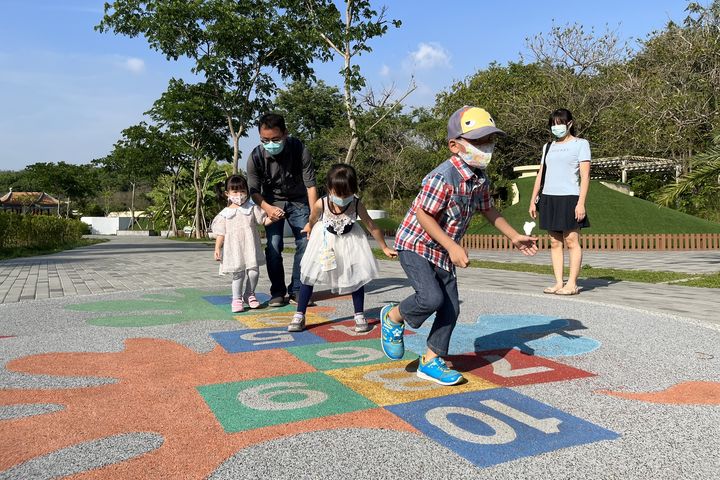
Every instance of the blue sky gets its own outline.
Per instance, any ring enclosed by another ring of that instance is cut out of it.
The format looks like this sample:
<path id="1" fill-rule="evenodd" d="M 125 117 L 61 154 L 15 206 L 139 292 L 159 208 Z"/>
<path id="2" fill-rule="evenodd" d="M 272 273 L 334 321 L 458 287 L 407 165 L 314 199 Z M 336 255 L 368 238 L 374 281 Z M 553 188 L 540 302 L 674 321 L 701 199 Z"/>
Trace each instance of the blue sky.
<path id="1" fill-rule="evenodd" d="M 161 54 L 150 50 L 144 40 L 97 33 L 93 29 L 103 14 L 103 0 L 0 0 L 0 170 L 15 170 L 36 162 L 54 162 L 85 163 L 109 153 L 121 130 L 142 120 L 143 114 L 165 89 L 171 76 L 191 79 L 188 62 L 168 62 Z M 406 88 L 413 73 L 419 88 L 406 100 L 410 105 L 432 105 L 435 94 L 494 61 L 502 63 L 518 59 L 525 50 L 526 38 L 549 30 L 553 24 L 579 23 L 602 32 L 607 24 L 625 39 L 641 39 L 654 30 L 661 29 L 670 20 L 683 21 L 687 3 L 682 0 L 617 0 L 556 3 L 526 0 L 495 2 L 471 0 L 387 0 L 373 2 L 377 6 L 387 5 L 389 17 L 402 20 L 403 25 L 373 42 L 374 51 L 359 58 L 361 66 L 370 86 L 377 90 L 394 84 L 400 93 Z M 319 64 L 316 70 L 319 77 L 331 84 L 339 84 L 339 64 Z M 242 141 L 241 147 L 246 154 L 257 140 L 254 134 Z"/>

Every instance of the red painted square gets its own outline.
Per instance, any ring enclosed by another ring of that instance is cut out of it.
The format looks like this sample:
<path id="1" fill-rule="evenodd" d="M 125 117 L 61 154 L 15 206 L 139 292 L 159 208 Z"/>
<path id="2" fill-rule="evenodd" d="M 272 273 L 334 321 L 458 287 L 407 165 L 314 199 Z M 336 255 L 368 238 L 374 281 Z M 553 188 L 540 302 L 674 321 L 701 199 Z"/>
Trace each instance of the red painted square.
<path id="1" fill-rule="evenodd" d="M 567 380 L 595 376 L 595 374 L 549 360 L 545 358 L 524 353 L 515 349 L 476 352 L 447 357 L 454 368 L 462 372 L 468 372 L 496 384 L 509 387 L 523 385 Z"/>
<path id="2" fill-rule="evenodd" d="M 369 339 L 380 338 L 380 326 L 379 319 L 373 318 L 367 318 L 369 325 L 373 328 L 368 332 L 355 332 L 354 329 L 355 324 L 354 320 L 350 320 L 330 322 L 314 325 L 307 325 L 308 331 L 323 338 L 329 342 L 343 342 Z"/>

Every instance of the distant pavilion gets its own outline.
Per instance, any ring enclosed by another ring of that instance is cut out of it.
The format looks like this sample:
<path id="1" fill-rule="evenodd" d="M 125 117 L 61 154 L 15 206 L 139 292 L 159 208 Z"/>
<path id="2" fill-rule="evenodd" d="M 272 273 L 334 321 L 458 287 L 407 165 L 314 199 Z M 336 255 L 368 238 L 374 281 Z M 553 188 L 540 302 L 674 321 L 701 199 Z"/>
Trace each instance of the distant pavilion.
<path id="1" fill-rule="evenodd" d="M 0 197 L 0 211 L 5 212 L 11 212 L 21 214 L 49 215 L 56 214 L 59 210 L 59 201 L 47 193 L 41 192 L 13 192 L 12 189 L 8 193 Z"/>

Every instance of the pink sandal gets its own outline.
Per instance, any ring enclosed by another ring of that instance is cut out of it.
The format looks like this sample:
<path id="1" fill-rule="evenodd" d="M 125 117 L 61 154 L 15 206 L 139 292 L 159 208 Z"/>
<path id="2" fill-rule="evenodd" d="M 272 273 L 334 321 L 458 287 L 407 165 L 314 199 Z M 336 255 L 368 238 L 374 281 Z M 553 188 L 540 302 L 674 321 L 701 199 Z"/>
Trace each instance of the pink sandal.
<path id="1" fill-rule="evenodd" d="M 257 299 L 254 294 L 252 294 L 248 295 L 247 300 L 247 302 L 250 308 L 253 309 L 260 307 L 260 303 Z"/>

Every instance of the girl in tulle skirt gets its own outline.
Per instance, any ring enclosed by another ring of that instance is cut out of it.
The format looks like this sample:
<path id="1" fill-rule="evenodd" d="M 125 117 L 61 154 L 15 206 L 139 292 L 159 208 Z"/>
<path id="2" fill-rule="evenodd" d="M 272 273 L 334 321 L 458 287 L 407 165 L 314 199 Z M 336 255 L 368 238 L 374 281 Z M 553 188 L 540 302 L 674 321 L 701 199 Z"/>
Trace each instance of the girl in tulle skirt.
<path id="1" fill-rule="evenodd" d="M 298 332 L 304 330 L 306 310 L 315 286 L 320 285 L 330 288 L 332 292 L 339 294 L 352 293 L 355 324 L 355 331 L 360 332 L 368 331 L 369 327 L 364 315 L 364 286 L 373 279 L 378 278 L 378 264 L 374 257 L 365 233 L 357 222 L 362 221 L 387 257 L 397 257 L 397 252 L 387 246 L 383 234 L 370 217 L 362 202 L 355 196 L 358 190 L 356 172 L 352 166 L 344 164 L 337 164 L 332 166 L 327 175 L 326 185 L 327 195 L 318 200 L 313 206 L 308 223 L 305 228 L 309 239 L 301 264 L 301 280 L 302 284 L 298 297 L 297 311 L 288 327 L 289 332 Z"/>

